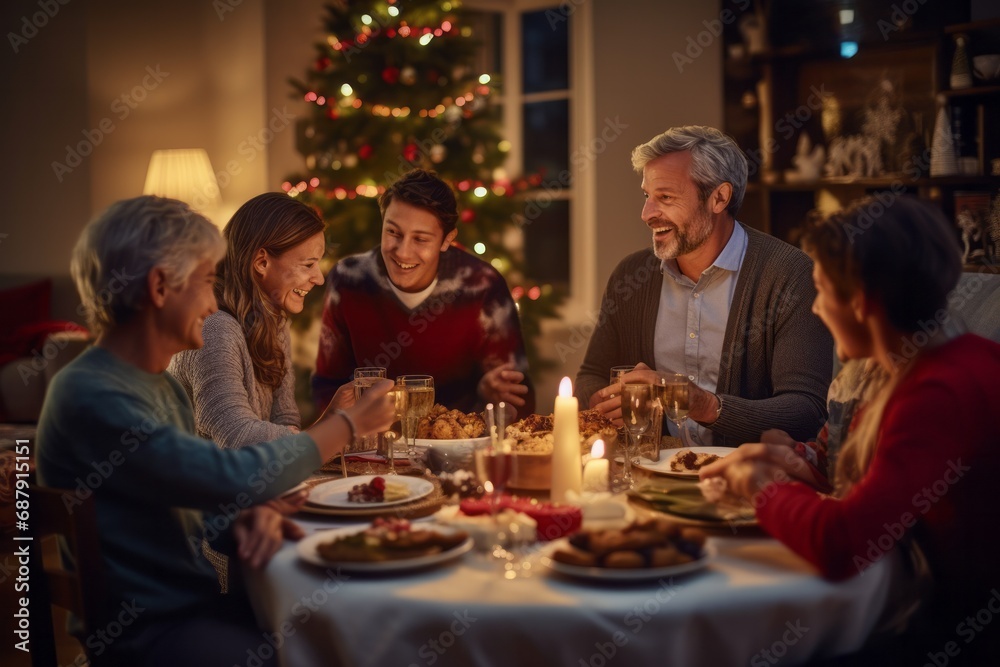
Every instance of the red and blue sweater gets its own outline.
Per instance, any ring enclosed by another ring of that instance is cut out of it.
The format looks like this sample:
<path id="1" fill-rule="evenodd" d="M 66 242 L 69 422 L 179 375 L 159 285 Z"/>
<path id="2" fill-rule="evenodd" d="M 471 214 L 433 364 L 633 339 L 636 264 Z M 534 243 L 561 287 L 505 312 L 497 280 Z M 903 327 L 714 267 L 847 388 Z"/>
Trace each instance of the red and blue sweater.
<path id="1" fill-rule="evenodd" d="M 351 380 L 355 367 L 372 366 L 386 367 L 389 379 L 406 374 L 426 374 L 435 377 L 435 402 L 463 411 L 482 410 L 483 403 L 476 390 L 483 373 L 509 360 L 527 376 L 528 367 L 517 310 L 503 277 L 490 265 L 453 246 L 441 254 L 436 285 L 431 294 L 413 310 L 406 307 L 392 290 L 379 247 L 368 252 L 344 258 L 335 265 L 328 278 L 313 391 L 317 405 L 325 408 L 338 386 Z M 528 414 L 534 410 L 533 390 L 519 413 Z"/>

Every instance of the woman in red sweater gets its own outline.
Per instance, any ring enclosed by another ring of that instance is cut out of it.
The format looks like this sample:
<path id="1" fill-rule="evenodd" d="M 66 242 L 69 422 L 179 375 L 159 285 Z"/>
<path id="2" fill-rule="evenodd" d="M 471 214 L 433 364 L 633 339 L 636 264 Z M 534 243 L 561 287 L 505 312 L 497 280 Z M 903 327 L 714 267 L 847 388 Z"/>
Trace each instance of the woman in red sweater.
<path id="1" fill-rule="evenodd" d="M 840 358 L 873 357 L 890 377 L 882 390 L 866 407 L 860 421 L 845 444 L 836 468 L 834 495 L 825 495 L 779 474 L 776 465 L 741 450 L 702 471 L 702 478 L 724 476 L 730 493 L 753 499 L 763 528 L 835 580 L 857 575 L 899 545 L 916 546 L 925 556 L 934 580 L 934 599 L 924 606 L 924 625 L 907 647 L 919 646 L 915 657 L 939 665 L 992 650 L 1000 619 L 1000 587 L 997 553 L 1000 506 L 994 491 L 1000 477 L 997 417 L 1000 412 L 1000 345 L 971 334 L 949 337 L 942 326 L 948 319 L 947 297 L 962 273 L 956 236 L 942 215 L 928 204 L 903 196 L 888 203 L 870 197 L 808 226 L 802 245 L 815 261 L 813 274 L 817 295 L 812 309 L 832 332 Z"/>

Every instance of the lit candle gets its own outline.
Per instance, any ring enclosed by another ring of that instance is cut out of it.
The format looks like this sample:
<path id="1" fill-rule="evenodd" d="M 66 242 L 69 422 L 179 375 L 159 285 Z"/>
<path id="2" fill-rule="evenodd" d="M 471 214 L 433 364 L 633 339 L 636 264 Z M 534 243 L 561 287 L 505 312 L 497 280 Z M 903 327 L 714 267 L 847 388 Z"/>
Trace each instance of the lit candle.
<path id="1" fill-rule="evenodd" d="M 554 413 L 553 438 L 551 499 L 560 504 L 567 501 L 566 493 L 571 490 L 578 494 L 581 489 L 581 461 L 578 416 L 578 401 L 572 394 L 572 385 L 569 377 L 564 377 L 560 384 L 558 395 L 555 400 Z"/>
<path id="2" fill-rule="evenodd" d="M 597 439 L 592 447 L 590 457 L 583 470 L 583 479 L 582 483 L 583 491 L 596 493 L 609 491 L 609 461 L 604 458 L 605 448 L 603 440 Z"/>

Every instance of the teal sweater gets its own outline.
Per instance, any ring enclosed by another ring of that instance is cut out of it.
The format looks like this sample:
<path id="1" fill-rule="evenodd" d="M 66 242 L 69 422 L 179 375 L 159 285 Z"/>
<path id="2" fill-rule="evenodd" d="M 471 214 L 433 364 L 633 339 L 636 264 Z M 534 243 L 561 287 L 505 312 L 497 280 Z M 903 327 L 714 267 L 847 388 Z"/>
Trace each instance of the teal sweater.
<path id="1" fill-rule="evenodd" d="M 143 608 L 142 623 L 195 609 L 219 596 L 215 570 L 201 553 L 201 539 L 227 533 L 238 509 L 269 500 L 301 482 L 322 463 L 313 439 L 304 433 L 236 450 L 225 450 L 195 435 L 191 403 L 178 382 L 167 373 L 149 374 L 96 346 L 86 351 L 57 374 L 48 391 L 39 424 L 36 453 L 38 480 L 45 486 L 68 489 L 65 499 L 69 506 L 93 492 L 96 499 L 97 521 L 108 589 L 108 614 L 126 605 Z"/>

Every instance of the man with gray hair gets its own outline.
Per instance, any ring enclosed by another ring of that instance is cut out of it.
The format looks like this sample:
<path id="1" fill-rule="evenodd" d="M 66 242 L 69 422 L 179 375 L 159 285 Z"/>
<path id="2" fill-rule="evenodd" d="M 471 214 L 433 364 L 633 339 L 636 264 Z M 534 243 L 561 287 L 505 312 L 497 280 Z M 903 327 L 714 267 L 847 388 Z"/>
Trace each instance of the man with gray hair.
<path id="1" fill-rule="evenodd" d="M 832 338 L 810 310 L 815 293 L 811 278 L 811 262 L 805 254 L 782 241 L 737 222 L 736 217 L 746 189 L 747 159 L 732 139 L 716 129 L 702 126 L 675 127 L 633 149 L 632 167 L 642 175 L 642 219 L 652 234 L 652 248 L 630 254 L 612 272 L 602 302 L 601 311 L 576 382 L 576 397 L 620 423 L 620 384 L 608 385 L 610 367 L 621 364 L 638 364 L 622 381 L 654 382 L 657 372 L 684 373 L 689 382 L 692 445 L 730 446 L 757 441 L 764 429 L 779 428 L 801 441 L 814 435 L 826 419 L 825 398 L 832 371 Z"/>

